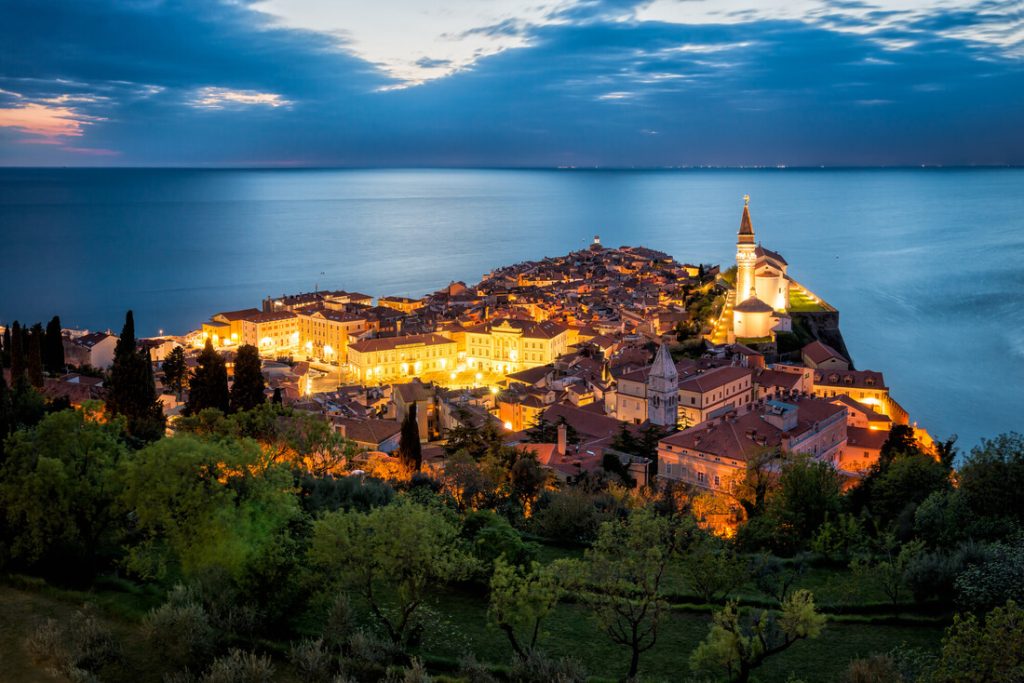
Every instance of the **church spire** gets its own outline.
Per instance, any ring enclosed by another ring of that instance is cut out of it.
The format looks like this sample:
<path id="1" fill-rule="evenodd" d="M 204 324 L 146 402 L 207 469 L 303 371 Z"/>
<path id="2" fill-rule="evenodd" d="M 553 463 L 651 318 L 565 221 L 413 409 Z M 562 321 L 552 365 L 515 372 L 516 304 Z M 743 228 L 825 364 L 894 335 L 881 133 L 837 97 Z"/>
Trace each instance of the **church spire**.
<path id="1" fill-rule="evenodd" d="M 754 243 L 754 233 L 749 211 L 749 195 L 744 195 L 744 206 L 741 219 L 741 226 L 738 234 L 740 243 Z"/>
<path id="2" fill-rule="evenodd" d="M 661 344 L 658 349 L 649 376 L 659 378 L 674 379 L 678 379 L 678 374 L 669 352 L 667 344 Z"/>

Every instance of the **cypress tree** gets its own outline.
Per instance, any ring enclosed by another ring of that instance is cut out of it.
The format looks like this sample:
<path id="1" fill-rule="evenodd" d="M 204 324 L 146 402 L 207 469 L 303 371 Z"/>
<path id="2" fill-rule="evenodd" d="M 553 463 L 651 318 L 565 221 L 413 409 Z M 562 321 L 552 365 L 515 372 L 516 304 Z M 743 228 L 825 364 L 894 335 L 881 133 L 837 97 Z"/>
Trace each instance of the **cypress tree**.
<path id="1" fill-rule="evenodd" d="M 265 384 L 261 368 L 261 361 L 258 350 L 255 346 L 247 344 L 239 347 L 236 355 L 234 371 L 235 378 L 230 393 L 230 411 L 235 412 L 248 410 L 263 404 L 265 400 Z"/>
<path id="2" fill-rule="evenodd" d="M 37 323 L 27 332 L 27 343 L 25 347 L 25 362 L 26 372 L 31 385 L 37 388 L 41 388 L 44 383 L 42 360 L 42 345 L 43 329 L 41 324 Z"/>
<path id="3" fill-rule="evenodd" d="M 283 405 L 283 397 L 282 392 L 280 387 L 276 387 L 273 393 L 271 402 L 275 405 Z"/>
<path id="4" fill-rule="evenodd" d="M 10 354 L 11 382 L 13 387 L 17 382 L 18 378 L 24 374 L 25 370 L 24 341 L 25 341 L 21 326 L 18 321 L 14 321 L 12 326 L 10 346 L 11 351 Z"/>
<path id="5" fill-rule="evenodd" d="M 399 448 L 399 459 L 406 470 L 412 473 L 419 472 L 422 464 L 422 455 L 416 409 L 416 404 L 412 403 L 406 416 L 401 425 Z"/>
<path id="6" fill-rule="evenodd" d="M 226 365 L 221 355 L 213 348 L 211 339 L 207 339 L 206 346 L 197 359 L 198 365 L 190 382 L 189 396 L 185 409 L 186 414 L 194 415 L 206 408 L 215 408 L 224 413 L 228 412 L 230 405 Z"/>
<path id="7" fill-rule="evenodd" d="M 43 365 L 47 372 L 56 375 L 64 374 L 65 368 L 65 360 L 63 338 L 59 316 L 54 316 L 46 326 L 43 348 Z"/>
<path id="8" fill-rule="evenodd" d="M 107 391 L 106 407 L 111 413 L 126 416 L 128 423 L 128 431 L 131 436 L 143 441 L 152 441 L 160 438 L 164 430 L 165 422 L 161 405 L 157 399 L 151 361 L 148 351 L 137 351 L 133 315 L 132 311 L 128 311 L 121 336 L 116 346 Z"/>

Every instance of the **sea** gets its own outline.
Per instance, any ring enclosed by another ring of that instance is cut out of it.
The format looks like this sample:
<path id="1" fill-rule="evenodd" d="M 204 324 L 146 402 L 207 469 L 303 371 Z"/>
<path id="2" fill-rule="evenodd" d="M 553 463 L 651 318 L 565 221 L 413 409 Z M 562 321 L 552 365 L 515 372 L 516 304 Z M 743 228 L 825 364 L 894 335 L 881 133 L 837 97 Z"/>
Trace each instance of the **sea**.
<path id="1" fill-rule="evenodd" d="M 0 323 L 44 321 L 58 313 L 65 326 L 119 330 L 126 310 L 133 308 L 139 334 L 184 334 L 218 311 L 259 306 L 263 297 L 321 289 L 342 289 L 375 295 L 421 296 L 458 279 L 472 284 L 496 266 L 561 254 L 587 246 L 597 234 L 605 246 L 640 245 L 667 252 L 682 262 L 732 264 L 744 195 L 749 195 L 756 238 L 788 259 L 790 274 L 839 310 L 842 331 L 857 368 L 882 371 L 893 395 L 918 423 L 940 439 L 956 433 L 965 449 L 1002 432 L 1024 429 L 1024 169 L 866 169 L 520 170 L 436 169 L 385 170 L 89 169 L 7 169 L 0 169 Z"/>

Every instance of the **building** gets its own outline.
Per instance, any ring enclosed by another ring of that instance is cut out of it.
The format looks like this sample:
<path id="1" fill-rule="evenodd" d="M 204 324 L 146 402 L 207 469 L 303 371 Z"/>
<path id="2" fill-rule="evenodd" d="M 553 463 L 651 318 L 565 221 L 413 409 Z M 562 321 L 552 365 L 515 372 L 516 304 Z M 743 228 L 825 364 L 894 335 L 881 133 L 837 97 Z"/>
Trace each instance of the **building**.
<path id="1" fill-rule="evenodd" d="M 273 356 L 293 353 L 299 349 L 299 317 L 296 313 L 286 310 L 267 312 L 258 312 L 245 316 L 241 321 L 242 343 L 256 346 L 262 355 Z"/>
<path id="2" fill-rule="evenodd" d="M 647 401 L 647 417 L 651 424 L 674 429 L 678 421 L 678 404 L 680 396 L 678 373 L 666 345 L 662 344 L 658 349 L 651 369 L 647 377 L 646 387 Z"/>
<path id="3" fill-rule="evenodd" d="M 348 344 L 348 362 L 355 379 L 365 382 L 382 382 L 397 379 L 407 379 L 429 373 L 453 371 L 457 367 L 458 357 L 457 346 L 454 341 L 438 334 L 430 333 L 417 335 L 368 339 Z"/>
<path id="4" fill-rule="evenodd" d="M 846 407 L 808 396 L 787 402 L 769 401 L 750 410 L 736 410 L 664 438 L 659 443 L 658 475 L 663 478 L 682 481 L 707 489 L 729 491 L 734 482 L 744 477 L 748 459 L 767 449 L 775 449 L 783 453 L 805 454 L 838 467 L 847 441 Z"/>
<path id="5" fill-rule="evenodd" d="M 749 196 L 745 196 L 740 228 L 737 242 L 737 270 L 732 323 L 734 339 L 760 339 L 772 337 L 775 331 L 788 331 L 791 326 L 787 311 L 789 303 L 789 282 L 786 276 L 787 264 L 781 256 L 755 244 L 755 238 L 749 211 Z"/>
<path id="6" fill-rule="evenodd" d="M 817 340 L 808 344 L 801 349 L 801 359 L 807 367 L 824 371 L 845 371 L 850 369 L 848 360 L 832 347 Z"/>
<path id="7" fill-rule="evenodd" d="M 898 424 L 907 424 L 909 418 L 906 411 L 891 397 L 882 373 L 868 370 L 838 370 L 832 371 L 814 370 L 814 394 L 825 399 L 844 395 L 871 408 L 876 412 L 886 416 Z"/>
<path id="8" fill-rule="evenodd" d="M 493 373 L 512 374 L 526 369 L 551 363 L 568 350 L 569 327 L 553 322 L 536 322 L 528 320 L 504 319 L 493 322 L 480 324 L 466 329 L 465 356 L 469 368 Z"/>
<path id="9" fill-rule="evenodd" d="M 400 438 L 401 425 L 398 420 L 380 419 L 356 419 L 333 416 L 330 419 L 334 430 L 342 436 L 351 440 L 362 450 L 390 453 L 398 449 Z"/>
<path id="10" fill-rule="evenodd" d="M 116 347 L 118 340 L 117 336 L 102 332 L 97 332 L 84 335 L 71 339 L 64 338 L 63 342 L 65 350 L 66 361 L 70 364 L 78 366 L 88 365 L 98 369 L 107 370 L 112 366 Z"/>
<path id="11" fill-rule="evenodd" d="M 395 406 L 397 423 L 401 424 L 405 419 L 414 405 L 416 410 L 416 418 L 420 440 L 424 442 L 440 438 L 441 430 L 437 396 L 434 386 L 422 384 L 417 378 L 410 382 L 392 385 L 393 392 L 392 396 Z"/>
<path id="12" fill-rule="evenodd" d="M 260 313 L 258 309 L 250 308 L 241 310 L 221 312 L 211 316 L 211 321 L 202 323 L 202 335 L 199 341 L 199 345 L 204 345 L 206 340 L 210 339 L 215 347 L 230 345 L 238 345 L 242 343 L 243 332 L 242 327 L 244 320 Z"/>
<path id="13" fill-rule="evenodd" d="M 347 312 L 326 308 L 301 310 L 297 315 L 299 337 L 298 344 L 300 353 L 309 358 L 317 358 L 329 363 L 346 363 L 348 358 L 348 348 L 351 337 L 362 334 L 373 328 L 367 316 L 361 312 Z"/>
<path id="14" fill-rule="evenodd" d="M 744 407 L 754 400 L 753 369 L 740 366 L 723 366 L 698 372 L 681 381 L 678 388 L 679 402 L 679 421 L 684 428 L 701 423 L 720 412 Z"/>
<path id="15" fill-rule="evenodd" d="M 389 296 L 378 298 L 378 306 L 390 308 L 406 314 L 410 314 L 424 307 L 424 302 L 421 300 L 398 296 Z"/>

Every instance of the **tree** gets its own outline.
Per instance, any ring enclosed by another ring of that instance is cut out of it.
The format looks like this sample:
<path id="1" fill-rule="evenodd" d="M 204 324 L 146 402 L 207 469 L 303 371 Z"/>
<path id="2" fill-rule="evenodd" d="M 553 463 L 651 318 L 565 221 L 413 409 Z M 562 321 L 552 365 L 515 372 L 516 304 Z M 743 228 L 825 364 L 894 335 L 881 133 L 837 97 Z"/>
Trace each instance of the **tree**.
<path id="1" fill-rule="evenodd" d="M 282 391 L 280 387 L 275 387 L 273 393 L 271 401 L 273 405 L 283 405 L 283 398 Z"/>
<path id="2" fill-rule="evenodd" d="M 719 539 L 706 533 L 700 533 L 696 541 L 684 553 L 681 567 L 683 575 L 688 587 L 708 603 L 723 599 L 742 585 L 749 578 L 745 561 Z"/>
<path id="3" fill-rule="evenodd" d="M 769 495 L 772 491 L 778 479 L 778 470 L 783 457 L 776 448 L 765 448 L 757 451 L 747 460 L 744 476 L 733 481 L 731 493 L 744 509 L 748 518 L 753 518 L 764 513 Z"/>
<path id="4" fill-rule="evenodd" d="M 254 572 L 259 564 L 283 549 L 290 552 L 289 527 L 299 514 L 297 499 L 289 490 L 295 479 L 284 467 L 266 464 L 258 446 L 252 440 L 207 440 L 186 433 L 151 443 L 125 462 L 121 473 L 123 505 L 134 517 L 136 541 L 130 549 L 128 566 L 141 576 L 158 578 L 181 573 L 190 579 L 217 571 L 237 580 Z"/>
<path id="5" fill-rule="evenodd" d="M 133 312 L 128 310 L 121 335 L 115 347 L 113 364 L 107 385 L 106 406 L 110 414 L 126 416 L 128 433 L 139 441 L 150 442 L 160 438 L 164 433 L 165 420 L 160 402 L 157 398 L 151 363 L 148 351 L 137 349 Z"/>
<path id="6" fill-rule="evenodd" d="M 338 511 L 326 514 L 314 522 L 309 559 L 330 578 L 341 580 L 360 592 L 376 618 L 384 625 L 392 643 L 406 645 L 419 630 L 418 613 L 431 587 L 450 581 L 468 577 L 475 567 L 475 561 L 460 539 L 458 526 L 445 511 L 408 502 L 401 501 L 391 505 L 375 508 L 367 513 Z"/>
<path id="7" fill-rule="evenodd" d="M 164 377 L 165 385 L 172 390 L 179 399 L 186 385 L 188 372 L 184 350 L 182 346 L 176 346 L 166 357 L 162 364 L 162 369 L 164 373 Z"/>
<path id="8" fill-rule="evenodd" d="M 958 603 L 975 612 L 981 612 L 1001 604 L 1008 600 L 1024 601 L 1024 537 L 1019 535 L 1009 542 L 991 544 L 987 549 L 986 556 L 982 561 L 973 563 L 958 574 L 955 579 Z"/>
<path id="9" fill-rule="evenodd" d="M 410 474 L 420 471 L 422 464 L 422 454 L 415 402 L 409 406 L 409 410 L 401 424 L 398 456 L 403 466 Z"/>
<path id="10" fill-rule="evenodd" d="M 851 562 L 851 568 L 856 575 L 868 581 L 874 581 L 895 607 L 906 589 L 906 572 L 911 563 L 924 551 L 924 543 L 918 540 L 909 543 L 901 544 L 892 532 L 887 532 L 879 539 L 876 553 L 870 558 L 860 557 Z"/>
<path id="11" fill-rule="evenodd" d="M 584 559 L 575 564 L 576 574 L 581 584 L 580 598 L 593 610 L 596 621 L 614 643 L 630 649 L 630 659 L 626 679 L 637 676 L 640 655 L 655 646 L 662 617 L 667 608 L 662 583 L 665 571 L 671 559 L 677 554 L 688 527 L 679 520 L 657 516 L 652 510 L 639 509 L 624 520 L 614 520 L 602 524 L 596 542 L 585 553 Z"/>
<path id="12" fill-rule="evenodd" d="M 249 433 L 253 438 L 257 438 L 271 454 L 271 459 L 289 461 L 295 469 L 308 472 L 315 477 L 341 474 L 359 451 L 358 446 L 351 440 L 334 431 L 331 424 L 318 415 L 296 414 L 275 417 L 276 411 L 272 406 L 268 409 L 254 409 L 231 417 L 235 424 L 249 416 L 257 418 L 273 417 L 276 434 L 265 434 Z"/>
<path id="13" fill-rule="evenodd" d="M 194 415 L 207 408 L 215 408 L 225 414 L 229 412 L 229 396 L 226 365 L 224 359 L 213 347 L 211 339 L 207 339 L 205 347 L 198 357 L 197 361 L 198 365 L 189 383 L 189 395 L 185 408 L 185 414 Z"/>
<path id="14" fill-rule="evenodd" d="M 751 673 L 769 658 L 787 649 L 799 640 L 819 637 L 827 618 L 816 611 L 812 594 L 806 590 L 796 590 L 783 602 L 781 613 L 776 615 L 767 610 L 744 616 L 734 601 L 714 615 L 711 629 L 705 640 L 695 649 L 690 658 L 691 669 L 699 673 L 707 672 L 717 675 L 725 674 L 732 683 L 745 683 L 750 680 Z"/>
<path id="15" fill-rule="evenodd" d="M 46 327 L 43 346 L 43 364 L 48 374 L 61 375 L 65 370 L 65 360 L 62 329 L 59 316 L 54 316 L 49 322 Z"/>
<path id="16" fill-rule="evenodd" d="M 777 493 L 773 496 L 769 505 L 772 516 L 778 520 L 780 526 L 788 531 L 798 542 L 810 539 L 827 518 L 839 514 L 841 481 L 835 469 L 828 463 L 813 460 L 807 457 L 797 457 L 783 467 L 779 480 Z"/>
<path id="17" fill-rule="evenodd" d="M 91 577 L 99 567 L 102 558 L 110 558 L 118 553 L 115 535 L 118 517 L 115 510 L 117 469 L 127 455 L 121 439 L 123 421 L 103 422 L 80 410 L 51 413 L 33 428 L 16 432 L 7 443 L 6 457 L 0 470 L 0 510 L 11 533 L 10 550 L 14 558 L 26 565 L 57 573 L 74 572 L 77 579 Z"/>
<path id="18" fill-rule="evenodd" d="M 486 500 L 494 495 L 496 486 L 472 457 L 464 451 L 460 451 L 446 459 L 442 479 L 447 494 L 451 496 L 460 513 L 476 509 L 484 505 Z"/>
<path id="19" fill-rule="evenodd" d="M 541 415 L 539 415 L 534 425 L 526 430 L 527 441 L 531 443 L 557 443 L 559 427 L 564 425 L 566 429 L 566 440 L 567 444 L 577 444 L 581 441 L 577 431 L 564 417 L 560 417 L 554 424 Z"/>
<path id="20" fill-rule="evenodd" d="M 1024 435 L 1017 433 L 1001 434 L 994 439 L 983 439 L 980 445 L 973 448 L 959 471 L 959 488 L 966 504 L 973 516 L 995 519 L 1006 519 L 1024 527 L 1024 502 L 1021 498 L 1021 493 L 1024 489 Z"/>
<path id="21" fill-rule="evenodd" d="M 515 654 L 525 657 L 535 649 L 543 619 L 557 606 L 560 592 L 559 574 L 554 567 L 532 562 L 529 567 L 513 566 L 500 556 L 495 562 L 490 584 L 490 600 L 489 617 L 506 635 Z"/>
<path id="22" fill-rule="evenodd" d="M 231 412 L 235 412 L 249 410 L 263 404 L 266 400 L 265 391 L 265 384 L 262 372 L 262 364 L 257 347 L 246 344 L 238 348 L 235 361 L 234 372 L 235 379 L 230 392 L 229 408 Z"/>
<path id="23" fill-rule="evenodd" d="M 18 321 L 14 321 L 11 327 L 10 338 L 10 343 L 5 343 L 5 347 L 10 349 L 10 356 L 11 380 L 12 386 L 16 386 L 18 379 L 26 372 L 25 343 L 25 337 L 24 332 Z"/>
<path id="24" fill-rule="evenodd" d="M 25 348 L 25 367 L 27 376 L 30 382 L 34 387 L 41 388 L 44 382 L 42 359 L 43 328 L 38 322 L 27 332 L 27 342 Z"/>
<path id="25" fill-rule="evenodd" d="M 936 668 L 926 680 L 932 683 L 1018 683 L 1024 679 L 1024 610 L 1011 600 L 1001 607 L 997 607 L 987 614 L 982 622 L 973 614 L 955 616 L 953 625 L 948 628 L 943 640 L 940 658 Z"/>

